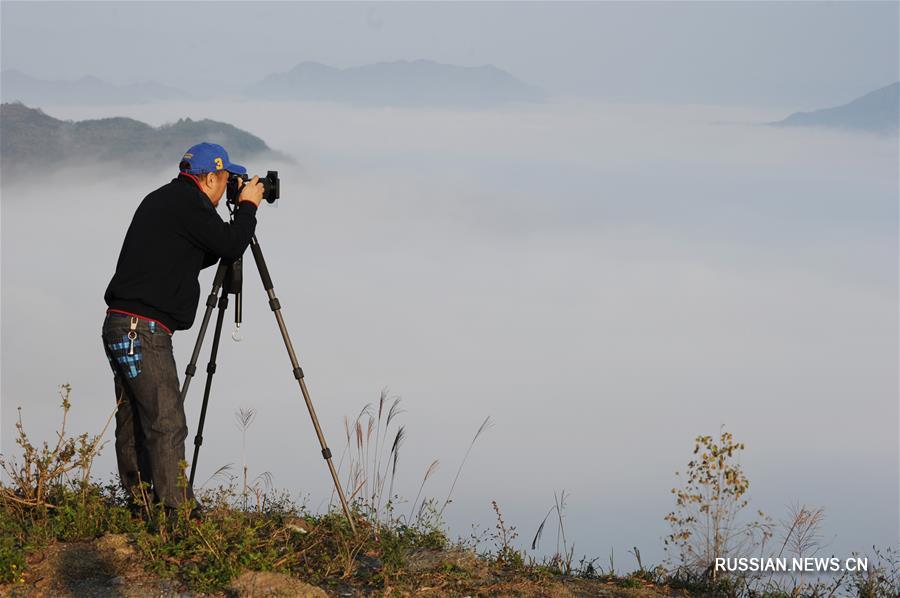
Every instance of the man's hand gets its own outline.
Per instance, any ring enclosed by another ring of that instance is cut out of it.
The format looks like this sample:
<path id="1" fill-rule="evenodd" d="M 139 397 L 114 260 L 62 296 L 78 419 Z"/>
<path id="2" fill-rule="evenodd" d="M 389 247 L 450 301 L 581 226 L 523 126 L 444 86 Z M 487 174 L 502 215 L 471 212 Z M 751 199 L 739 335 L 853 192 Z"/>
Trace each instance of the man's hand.
<path id="1" fill-rule="evenodd" d="M 245 201 L 251 202 L 258 208 L 263 198 L 264 188 L 261 182 L 259 182 L 259 176 L 254 176 L 251 180 L 242 186 L 238 200 L 238 203 Z"/>

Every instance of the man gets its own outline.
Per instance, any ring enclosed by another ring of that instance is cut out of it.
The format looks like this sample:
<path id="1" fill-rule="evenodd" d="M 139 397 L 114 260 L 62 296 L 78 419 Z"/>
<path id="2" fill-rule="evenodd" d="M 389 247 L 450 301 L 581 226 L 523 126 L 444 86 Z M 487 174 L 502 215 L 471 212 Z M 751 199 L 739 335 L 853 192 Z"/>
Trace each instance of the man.
<path id="1" fill-rule="evenodd" d="M 115 273 L 104 295 L 108 308 L 102 331 L 103 344 L 113 370 L 117 402 L 115 444 L 121 485 L 133 497 L 143 481 L 152 484 L 154 499 L 171 512 L 185 501 L 193 500 L 193 488 L 178 487 L 187 429 L 172 346 L 172 333 L 192 327 L 200 297 L 199 272 L 223 259 L 232 260 L 242 256 L 255 230 L 255 215 L 264 191 L 256 176 L 242 188 L 231 224 L 223 221 L 215 211 L 226 188 L 229 173 L 246 174 L 246 168 L 230 162 L 227 152 L 219 145 L 201 142 L 184 153 L 178 177 L 146 196 L 137 209 L 124 240 Z"/>

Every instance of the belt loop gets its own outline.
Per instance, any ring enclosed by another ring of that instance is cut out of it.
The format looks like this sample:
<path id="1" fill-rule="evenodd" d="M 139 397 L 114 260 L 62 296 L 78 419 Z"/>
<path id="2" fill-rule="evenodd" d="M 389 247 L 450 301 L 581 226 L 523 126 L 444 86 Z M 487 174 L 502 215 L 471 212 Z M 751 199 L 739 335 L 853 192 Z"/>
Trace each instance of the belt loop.
<path id="1" fill-rule="evenodd" d="M 128 333 L 127 337 L 130 341 L 130 345 L 128 355 L 135 355 L 135 341 L 138 337 L 138 333 L 136 331 L 139 319 L 135 317 L 131 317 L 131 321 L 130 330 Z"/>

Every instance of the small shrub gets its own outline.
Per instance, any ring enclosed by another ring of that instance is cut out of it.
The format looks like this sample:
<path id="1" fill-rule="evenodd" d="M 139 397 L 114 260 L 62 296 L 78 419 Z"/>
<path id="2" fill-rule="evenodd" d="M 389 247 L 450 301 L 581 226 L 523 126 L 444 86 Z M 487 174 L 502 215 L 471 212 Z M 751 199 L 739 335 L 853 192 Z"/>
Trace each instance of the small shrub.
<path id="1" fill-rule="evenodd" d="M 731 434 L 722 428 L 718 441 L 710 436 L 702 435 L 695 438 L 694 454 L 699 455 L 688 463 L 687 476 L 683 487 L 671 489 L 676 498 L 676 508 L 665 517 L 673 531 L 665 540 L 666 550 L 673 546 L 677 552 L 683 576 L 694 579 L 698 576 L 715 580 L 717 576 L 713 565 L 715 559 L 752 553 L 759 543 L 764 543 L 772 534 L 769 520 L 760 521 L 754 520 L 744 523 L 739 521 L 742 510 L 749 504 L 745 496 L 750 484 L 739 463 L 739 456 L 745 444 L 736 442 Z M 766 517 L 760 510 L 759 517 Z"/>
<path id="2" fill-rule="evenodd" d="M 525 563 L 525 559 L 521 552 L 513 546 L 513 542 L 518 536 L 515 526 L 507 526 L 503 518 L 499 507 L 496 501 L 492 501 L 491 505 L 496 514 L 497 520 L 494 533 L 492 535 L 496 552 L 494 556 L 497 564 L 503 567 L 511 569 L 520 569 L 524 567 Z"/>
<path id="3" fill-rule="evenodd" d="M 59 392 L 63 413 L 56 443 L 52 446 L 46 441 L 37 447 L 32 444 L 25 431 L 21 407 L 16 425 L 17 434 L 16 441 L 22 452 L 22 462 L 11 461 L 4 457 L 0 457 L 0 465 L 12 481 L 12 487 L 0 486 L 0 497 L 23 508 L 46 507 L 52 508 L 53 496 L 67 480 L 67 475 L 74 470 L 80 471 L 79 480 L 84 484 L 88 483 L 93 460 L 102 448 L 101 440 L 115 412 L 111 414 L 100 434 L 91 437 L 86 433 L 73 437 L 67 435 L 66 427 L 71 406 L 71 385 L 60 385 Z"/>

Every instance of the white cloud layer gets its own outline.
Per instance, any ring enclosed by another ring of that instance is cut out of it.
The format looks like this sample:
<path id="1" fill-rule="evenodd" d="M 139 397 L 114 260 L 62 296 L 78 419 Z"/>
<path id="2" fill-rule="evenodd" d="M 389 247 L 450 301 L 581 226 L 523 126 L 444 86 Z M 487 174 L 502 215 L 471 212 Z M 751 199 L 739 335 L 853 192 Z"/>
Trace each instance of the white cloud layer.
<path id="1" fill-rule="evenodd" d="M 780 513 L 794 499 L 825 506 L 836 553 L 894 542 L 897 529 L 898 314 L 898 156 L 896 138 L 747 125 L 779 118 L 771 111 L 691 106 L 678 108 L 565 102 L 493 112 L 362 110 L 323 104 L 171 104 L 110 108 L 46 107 L 51 116 L 76 119 L 121 114 L 158 124 L 186 116 L 231 121 L 298 159 L 298 166 L 281 166 L 283 200 L 260 210 L 258 233 L 327 438 L 336 455 L 343 449 L 343 416 L 353 416 L 385 386 L 403 398 L 408 437 L 401 453 L 399 492 L 410 499 L 433 457 L 443 464 L 425 491 L 442 499 L 472 434 L 487 414 L 497 423 L 476 445 L 448 513 L 452 531 L 465 535 L 472 520 L 491 527 L 490 500 L 496 499 L 524 537 L 531 535 L 559 489 L 571 492 L 569 523 L 578 552 L 600 557 L 638 545 L 647 560 L 659 560 L 675 470 L 685 468 L 695 434 L 715 434 L 722 423 L 748 446 L 743 464 L 752 482 L 753 506 Z M 28 431 L 48 439 L 56 422 L 55 387 L 66 381 L 74 385 L 72 430 L 97 430 L 113 406 L 112 384 L 99 339 L 105 289 L 129 220 L 139 200 L 174 174 L 135 170 L 106 176 L 75 172 L 2 189 L 2 450 L 12 451 L 15 409 L 22 404 Z M 248 439 L 251 472 L 272 471 L 278 486 L 309 493 L 313 508 L 329 495 L 330 482 L 263 292 L 248 262 L 243 343 L 222 345 L 198 479 L 241 457 L 232 415 L 239 406 L 259 410 Z M 176 359 L 183 372 L 197 328 L 176 334 Z M 196 381 L 188 401 L 191 445 L 203 387 Z M 115 468 L 111 443 L 95 472 L 104 475 Z M 200 279 L 206 296 L 212 271 Z M 276 166 L 250 163 L 254 173 Z"/>

